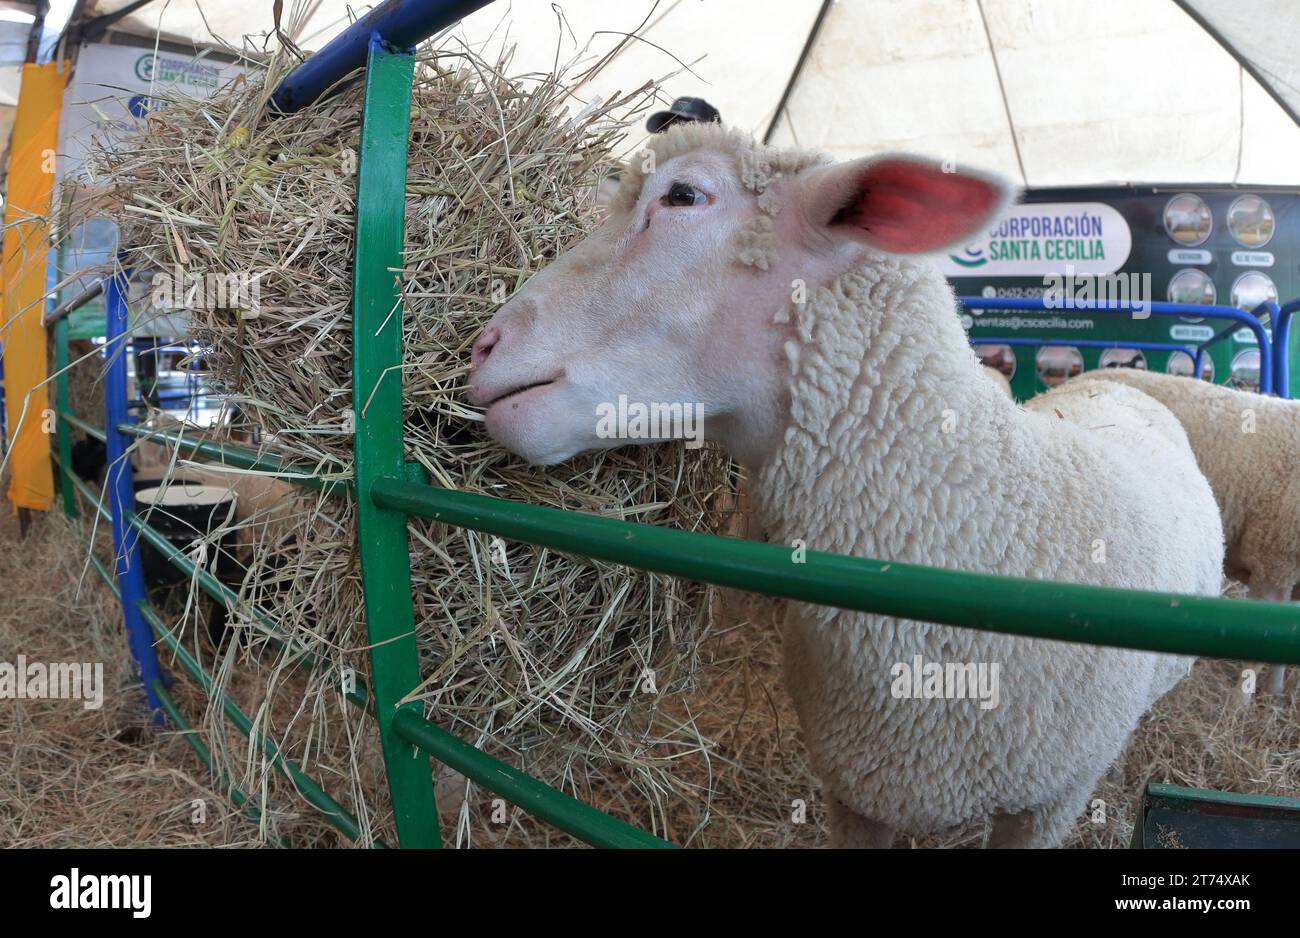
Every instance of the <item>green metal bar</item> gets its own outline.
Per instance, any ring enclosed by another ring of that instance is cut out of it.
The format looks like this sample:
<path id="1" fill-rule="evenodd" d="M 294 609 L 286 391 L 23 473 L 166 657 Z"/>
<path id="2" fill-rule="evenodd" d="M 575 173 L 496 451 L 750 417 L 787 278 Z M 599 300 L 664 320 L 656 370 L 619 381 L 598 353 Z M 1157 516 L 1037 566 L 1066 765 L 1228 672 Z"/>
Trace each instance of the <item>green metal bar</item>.
<path id="1" fill-rule="evenodd" d="M 147 523 L 135 511 L 127 513 L 127 521 L 174 566 L 189 578 L 195 579 L 199 586 L 214 599 L 223 603 L 229 608 L 241 604 L 238 594 L 207 571 L 200 568 L 163 535 Z M 254 617 L 271 640 L 282 646 L 292 644 L 291 640 L 285 635 L 277 620 L 263 609 L 250 607 Z M 98 495 L 84 480 L 72 475 L 71 480 L 74 486 L 104 520 L 109 520 L 110 514 Z M 300 647 L 297 651 L 303 664 L 312 669 L 318 665 L 316 656 Z"/>
<path id="2" fill-rule="evenodd" d="M 60 415 L 62 420 L 81 430 L 90 436 L 102 442 L 106 442 L 106 435 L 103 429 L 89 423 L 69 410 L 69 411 Z"/>
<path id="3" fill-rule="evenodd" d="M 59 473 L 62 506 L 65 516 L 73 518 L 77 517 L 77 502 L 72 483 L 71 439 L 67 421 L 58 418 L 56 425 Z M 57 374 L 56 383 L 56 412 L 61 418 L 70 411 L 69 394 L 69 352 L 68 323 L 66 318 L 60 318 L 55 325 L 55 366 Z"/>
<path id="4" fill-rule="evenodd" d="M 341 469 L 337 475 L 320 475 L 316 467 L 289 462 L 232 444 L 222 444 L 204 440 L 194 440 L 174 432 L 153 430 L 128 423 L 121 423 L 116 427 L 120 432 L 163 445 L 176 447 L 186 454 L 208 460 L 215 465 L 258 471 L 273 475 L 302 487 L 326 491 L 333 495 L 332 488 L 350 485 L 350 477 Z"/>
<path id="5" fill-rule="evenodd" d="M 414 57 L 408 52 L 390 50 L 376 35 L 369 48 L 358 171 L 353 292 L 353 384 L 355 472 L 358 489 L 363 491 L 369 481 L 385 474 L 404 476 L 402 392 L 402 291 L 398 277 L 405 240 L 405 191 Z M 429 757 L 400 737 L 394 727 L 394 717 L 404 708 L 419 716 L 420 704 L 400 701 L 420 683 L 419 660 L 414 628 L 407 519 L 401 512 L 383 510 L 366 498 L 357 498 L 358 537 L 374 700 L 398 837 L 401 847 L 438 847 L 441 843 Z"/>
<path id="6" fill-rule="evenodd" d="M 273 743 L 259 734 L 255 738 L 251 720 L 227 697 L 222 697 L 222 705 L 228 717 L 246 735 L 257 739 L 276 768 L 292 780 L 306 799 L 323 812 L 331 823 L 354 842 L 360 838 L 360 831 L 354 817 L 329 796 L 291 761 L 283 757 Z M 239 597 L 206 571 L 200 569 L 164 537 L 132 511 L 128 513 L 127 520 L 174 565 L 189 576 L 197 578 L 201 586 L 218 600 L 235 603 Z M 211 680 L 198 663 L 175 637 L 148 604 L 139 603 L 141 614 L 157 634 L 172 650 L 187 672 L 211 695 Z M 109 587 L 120 600 L 120 593 L 113 577 L 86 541 L 90 559 Z M 74 477 L 77 489 L 105 519 L 109 511 L 101 504 L 88 484 Z M 350 701 L 364 708 L 366 701 L 361 689 L 348 696 Z M 271 628 L 277 628 L 273 620 L 267 618 L 262 621 Z M 210 756 L 199 755 L 213 767 Z M 314 664 L 314 657 L 302 652 Z M 178 720 L 177 725 L 185 728 L 183 721 Z"/>
<path id="7" fill-rule="evenodd" d="M 187 455 L 209 460 L 215 465 L 258 471 L 271 474 L 302 487 L 326 491 L 327 494 L 344 494 L 351 481 L 350 477 L 341 467 L 337 474 L 321 475 L 316 467 L 299 463 L 292 463 L 233 444 L 221 444 L 206 440 L 195 440 L 178 433 L 151 429 L 128 423 L 119 423 L 116 428 L 119 432 L 163 445 L 176 447 Z M 60 413 L 61 419 L 102 442 L 106 437 L 105 432 L 69 410 Z"/>
<path id="8" fill-rule="evenodd" d="M 553 788 L 489 756 L 429 722 L 412 710 L 402 708 L 393 719 L 394 730 L 405 740 L 491 791 L 500 795 L 529 813 L 594 846 L 613 848 L 670 848 L 674 845 L 602 812 Z"/>
<path id="9" fill-rule="evenodd" d="M 161 681 L 155 681 L 153 688 L 162 707 L 182 735 L 208 767 L 213 777 L 237 806 L 245 809 L 246 815 L 255 822 L 260 821 L 260 813 L 243 792 L 218 767 L 210 752 L 180 712 Z M 104 562 L 98 557 L 89 539 L 82 536 L 82 542 L 86 549 L 88 558 L 108 588 L 120 602 L 121 596 L 112 573 Z M 165 627 L 152 608 L 142 605 L 142 614 L 155 630 Z M 289 845 L 280 838 L 274 837 L 275 843 L 283 848 Z"/>
<path id="10" fill-rule="evenodd" d="M 391 475 L 373 481 L 366 489 L 376 505 L 525 542 L 647 570 L 800 601 L 983 630 L 1050 639 L 1164 652 L 1300 664 L 1300 605 L 1129 590 L 958 571 L 812 551 L 798 557 L 790 548 L 622 521 L 412 483 Z"/>
<path id="11" fill-rule="evenodd" d="M 260 823 L 262 814 L 241 789 L 233 783 L 225 773 L 221 772 L 209 749 L 200 739 L 197 731 L 186 720 L 174 700 L 170 696 L 160 679 L 153 683 L 153 689 L 164 711 L 179 731 L 179 735 L 191 746 L 209 771 L 218 785 L 237 806 L 244 809 L 245 816 L 256 823 Z M 273 835 L 271 840 L 277 847 L 288 848 L 289 844 L 280 837 Z"/>
<path id="12" fill-rule="evenodd" d="M 126 513 L 126 521 L 140 532 L 141 536 L 160 552 L 175 567 L 198 584 L 209 596 L 224 603 L 229 609 L 243 604 L 235 592 L 206 570 L 202 569 L 158 531 L 143 520 L 137 512 L 133 510 Z M 316 666 L 316 657 L 302 647 L 293 647 L 296 643 L 283 632 L 275 619 L 259 607 L 249 605 L 254 618 L 268 637 L 279 645 L 290 647 L 301 661 L 312 667 Z"/>
<path id="13" fill-rule="evenodd" d="M 78 528 L 79 538 L 85 549 L 88 558 L 105 584 L 120 603 L 121 595 L 114 576 L 106 563 L 99 558 L 89 537 L 83 536 Z M 108 511 L 93 498 L 93 491 L 83 481 L 73 476 L 73 481 L 82 487 L 80 494 L 90 499 L 91 508 L 107 520 Z M 74 493 L 78 491 L 75 485 Z"/>
<path id="14" fill-rule="evenodd" d="M 91 488 L 89 484 L 74 474 L 69 473 L 75 490 L 79 492 L 101 519 L 107 521 L 111 517 L 108 509 L 102 502 L 100 495 Z"/>
<path id="15" fill-rule="evenodd" d="M 251 720 L 231 698 L 223 694 L 219 700 L 227 717 L 245 736 L 258 743 L 274 768 L 291 781 L 306 800 L 320 811 L 333 826 L 355 843 L 361 836 L 360 828 L 354 816 L 330 796 L 294 762 L 283 755 L 275 743 L 255 728 Z M 139 611 L 162 642 L 168 646 L 187 673 L 200 685 L 209 697 L 213 696 L 212 680 L 189 652 L 148 603 L 143 601 L 138 604 Z"/>
<path id="16" fill-rule="evenodd" d="M 83 537 L 82 542 L 86 549 L 88 558 L 95 569 L 105 584 L 120 602 L 121 595 L 111 571 L 95 552 L 94 548 L 89 539 Z"/>
<path id="17" fill-rule="evenodd" d="M 164 642 L 175 652 L 183 667 L 211 696 L 211 681 L 199 664 L 179 642 L 149 605 L 142 602 L 139 607 L 144 618 Z M 133 511 L 127 518 L 146 539 L 165 552 L 172 563 L 192 577 L 195 573 L 195 565 L 157 532 L 142 521 Z M 333 808 L 323 809 L 333 824 L 352 840 L 357 840 L 359 835 L 354 818 L 330 798 Z M 253 731 L 251 721 L 229 698 L 223 697 L 222 702 L 227 714 L 241 731 L 248 735 Z M 268 755 L 283 762 L 285 767 L 275 764 L 298 785 L 300 772 L 292 762 L 279 756 L 273 744 L 259 736 Z M 92 562 L 109 587 L 120 600 L 120 593 L 112 575 L 100 560 L 87 539 L 85 543 Z M 107 518 L 107 510 L 95 500 L 93 491 L 83 480 L 77 479 L 83 495 Z M 204 571 L 199 570 L 200 583 L 207 577 L 213 590 L 229 592 L 227 588 Z M 308 801 L 320 807 L 307 787 L 299 783 L 300 789 Z M 200 752 L 200 756 L 216 774 L 215 764 L 207 754 Z M 315 794 L 329 798 L 308 778 L 302 776 L 315 790 Z M 344 824 L 335 823 L 336 808 L 341 814 Z M 185 730 L 184 720 L 177 720 L 176 724 Z M 351 828 L 345 823 L 351 818 Z M 160 696 L 166 709 L 166 701 Z M 190 738 L 191 745 L 197 741 Z M 242 806 L 243 802 L 235 801 Z"/>
<path id="18" fill-rule="evenodd" d="M 1300 799 L 1274 795 L 1248 794 L 1225 792 L 1208 789 L 1177 786 L 1163 783 L 1149 782 L 1146 791 L 1149 796 L 1176 799 L 1194 799 L 1229 806 L 1281 809 L 1291 812 L 1300 811 Z"/>
<path id="19" fill-rule="evenodd" d="M 240 604 L 238 594 L 206 571 L 198 568 L 194 562 L 167 540 L 165 536 L 146 523 L 135 512 L 128 514 L 128 522 L 137 528 L 142 537 L 161 552 L 169 562 L 187 576 L 196 579 L 200 587 L 213 598 L 226 604 L 228 608 Z M 264 628 L 272 641 L 282 646 L 291 644 L 291 640 L 285 636 L 277 620 L 258 607 L 252 607 L 253 615 Z M 74 476 L 73 481 L 77 490 L 106 521 L 110 514 L 92 488 L 84 481 Z M 302 665 L 310 669 L 320 666 L 318 658 L 305 649 L 297 649 Z M 364 709 L 368 705 L 364 684 L 359 681 L 357 693 L 347 695 L 351 701 Z"/>

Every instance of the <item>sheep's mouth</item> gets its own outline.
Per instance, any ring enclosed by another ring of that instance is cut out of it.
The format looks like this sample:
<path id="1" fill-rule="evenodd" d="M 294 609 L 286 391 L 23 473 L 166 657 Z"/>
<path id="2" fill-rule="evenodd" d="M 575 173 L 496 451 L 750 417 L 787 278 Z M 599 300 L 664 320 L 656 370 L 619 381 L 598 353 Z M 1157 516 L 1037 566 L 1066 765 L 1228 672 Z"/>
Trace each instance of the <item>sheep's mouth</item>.
<path id="1" fill-rule="evenodd" d="M 552 378 L 523 385 L 514 388 L 499 395 L 487 402 L 485 406 L 486 411 L 498 403 L 526 392 L 540 387 L 544 387 L 556 383 L 561 376 L 557 376 Z"/>

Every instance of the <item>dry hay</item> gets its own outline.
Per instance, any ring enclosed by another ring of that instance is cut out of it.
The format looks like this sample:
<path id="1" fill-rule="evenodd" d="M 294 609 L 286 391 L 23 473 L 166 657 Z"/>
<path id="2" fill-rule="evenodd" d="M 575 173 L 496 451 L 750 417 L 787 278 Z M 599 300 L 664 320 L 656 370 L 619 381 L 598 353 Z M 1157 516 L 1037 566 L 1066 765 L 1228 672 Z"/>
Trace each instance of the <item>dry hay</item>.
<path id="1" fill-rule="evenodd" d="M 97 662 L 103 665 L 104 701 L 101 709 L 86 709 L 80 700 L 0 700 L 0 847 L 255 846 L 263 842 L 257 826 L 237 811 L 174 729 L 156 729 L 149 724 L 142 690 L 134 675 L 117 601 L 86 563 L 83 542 L 93 532 L 88 521 L 74 528 L 58 514 L 37 514 L 27 540 L 20 541 L 14 515 L 0 510 L 0 581 L 6 584 L 0 611 L 0 660 L 14 665 L 20 654 L 29 662 Z M 277 832 L 301 844 L 327 844 L 336 840 L 316 814 L 303 808 L 285 784 L 275 785 L 268 820 Z M 203 712 L 198 691 L 179 680 L 173 690 L 183 710 L 194 716 Z M 97 538 L 99 556 L 110 557 L 102 530 Z M 195 818 L 196 800 L 204 802 L 203 818 Z"/>
<path id="2" fill-rule="evenodd" d="M 96 425 L 102 424 L 105 407 L 104 394 L 104 361 L 97 349 L 90 341 L 75 340 L 70 343 L 69 353 L 68 386 L 69 405 L 73 413 Z M 54 400 L 56 391 L 53 385 L 58 376 L 52 364 L 49 369 L 50 381 L 50 398 Z M 82 435 L 80 431 L 74 431 L 74 438 Z M 53 341 L 49 349 L 53 359 Z"/>
<path id="3" fill-rule="evenodd" d="M 724 525 L 734 483 L 730 462 L 714 449 L 689 451 L 679 444 L 609 451 L 545 471 L 528 467 L 490 442 L 463 395 L 470 345 L 484 323 L 517 286 L 590 228 L 596 182 L 610 167 L 623 129 L 615 115 L 631 113 L 646 100 L 642 93 L 590 108 L 569 100 L 561 76 L 511 78 L 466 51 L 419 55 L 410 144 L 403 293 L 405 434 L 408 454 L 437 485 L 618 518 L 712 533 Z M 174 99 L 99 150 L 95 184 L 115 188 L 129 264 L 139 270 L 256 277 L 257 301 L 237 309 L 194 305 L 195 335 L 210 346 L 214 373 L 268 453 L 345 475 L 351 472 L 351 286 L 355 167 L 361 117 L 359 84 L 299 114 L 269 119 L 264 98 L 288 63 L 277 57 L 266 71 L 230 85 L 205 102 Z M 700 585 L 588 561 L 427 521 L 412 520 L 410 547 L 423 683 L 411 691 L 438 725 L 572 792 L 620 778 L 663 817 L 681 791 L 672 763 L 682 750 L 705 745 L 690 724 L 658 718 L 658 704 L 692 685 L 712 592 Z M 309 676 L 289 722 L 267 726 L 286 751 L 347 779 L 352 805 L 369 833 L 392 836 L 383 792 L 362 784 L 356 741 L 362 729 L 338 702 L 341 674 L 368 671 L 352 502 L 305 492 L 270 517 L 261 511 L 241 522 L 258 544 L 241 594 L 277 620 L 292 650 L 275 650 L 254 616 L 241 612 L 233 624 L 251 638 L 216 662 L 219 682 L 255 668 L 274 693 L 284 692 L 293 654 L 309 652 L 326 663 Z M 245 753 L 222 752 L 243 783 L 255 787 L 266 768 Z"/>

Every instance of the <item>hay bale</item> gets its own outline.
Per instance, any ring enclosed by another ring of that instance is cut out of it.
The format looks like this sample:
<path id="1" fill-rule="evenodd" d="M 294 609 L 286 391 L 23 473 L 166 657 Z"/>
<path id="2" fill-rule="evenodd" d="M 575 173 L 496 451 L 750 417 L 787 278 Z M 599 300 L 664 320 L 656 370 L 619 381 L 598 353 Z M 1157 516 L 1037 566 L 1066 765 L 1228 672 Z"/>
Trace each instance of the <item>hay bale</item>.
<path id="1" fill-rule="evenodd" d="M 405 432 L 408 458 L 421 464 L 438 486 L 695 531 L 719 532 L 734 501 L 732 464 L 712 447 L 689 452 L 679 444 L 610 451 L 547 470 L 530 468 L 492 443 L 463 394 L 473 337 L 516 288 L 591 227 L 596 183 L 611 166 L 625 116 L 645 104 L 644 93 L 573 112 L 563 76 L 504 77 L 505 68 L 462 51 L 419 54 L 410 143 L 403 287 Z M 193 304 L 194 333 L 210 348 L 210 367 L 271 454 L 351 471 L 351 286 L 355 173 L 361 115 L 359 85 L 293 116 L 270 119 L 265 100 L 289 63 L 277 59 L 204 101 L 173 99 L 97 150 L 93 184 L 116 190 L 127 264 L 197 284 L 210 274 L 256 286 L 243 296 Z M 674 746 L 703 746 L 688 721 L 656 726 L 658 701 L 691 685 L 712 593 L 698 585 L 506 542 L 429 521 L 411 521 L 411 562 L 424 683 L 412 691 L 437 723 L 565 788 L 582 792 L 585 774 L 621 773 L 658 808 L 680 787 L 672 777 Z M 353 505 L 304 492 L 271 524 L 259 526 L 259 548 L 242 593 L 276 617 L 293 642 L 332 664 L 310 680 L 297 725 L 273 727 L 279 744 L 350 778 L 360 814 L 385 831 L 368 806 L 384 797 L 359 785 L 352 732 L 334 725 L 339 670 L 367 671 Z M 272 689 L 290 656 L 268 654 L 257 638 L 244 648 L 238 668 L 263 668 Z M 234 621 L 254 634 L 257 622 L 245 614 Z M 231 652 L 218 677 L 234 669 Z"/>

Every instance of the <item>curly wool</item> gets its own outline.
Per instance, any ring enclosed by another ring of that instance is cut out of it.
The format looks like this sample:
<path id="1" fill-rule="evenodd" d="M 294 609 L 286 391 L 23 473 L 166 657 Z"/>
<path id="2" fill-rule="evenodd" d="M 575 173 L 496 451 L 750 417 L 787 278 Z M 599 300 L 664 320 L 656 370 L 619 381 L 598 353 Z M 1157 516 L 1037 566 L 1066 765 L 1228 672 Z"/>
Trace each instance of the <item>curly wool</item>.
<path id="1" fill-rule="evenodd" d="M 736 163 L 737 176 L 746 188 L 760 198 L 759 205 L 767 214 L 776 214 L 780 207 L 768 190 L 772 183 L 783 176 L 792 175 L 812 166 L 827 164 L 832 160 L 825 154 L 767 146 L 757 142 L 748 134 L 713 123 L 680 123 L 651 139 L 643 152 L 629 160 L 621 177 L 619 187 L 609 204 L 613 213 L 631 211 L 636 204 L 646 180 L 656 167 L 681 154 L 706 149 L 732 156 Z"/>
<path id="2" fill-rule="evenodd" d="M 1153 397 L 1170 409 L 1182 424 L 1201 469 L 1212 487 L 1221 510 L 1227 551 L 1226 564 L 1228 574 L 1248 584 L 1253 597 L 1286 600 L 1300 593 L 1300 486 L 1294 475 L 1296 466 L 1300 464 L 1300 403 L 1220 386 L 1192 378 L 1115 367 L 1080 376 L 1124 383 Z"/>
<path id="3" fill-rule="evenodd" d="M 790 412 L 782 446 L 755 477 L 754 495 L 774 542 L 804 541 L 809 548 L 956 569 L 1131 588 L 1218 595 L 1223 540 L 1214 499 L 1175 417 L 1148 396 L 1109 384 L 1074 382 L 1018 407 L 982 374 L 959 323 L 950 289 L 931 263 L 866 252 L 862 264 L 791 308 L 795 335 L 788 344 Z M 1030 844 L 1054 845 L 1064 837 L 1147 709 L 1189 671 L 1189 658 L 1017 637 L 809 605 L 792 605 L 784 628 L 785 672 L 812 761 L 832 802 L 885 826 L 923 834 L 999 813 L 1036 812 Z M 892 696 L 893 667 L 920 655 L 927 662 L 999 665 L 1002 701 L 990 710 L 971 700 L 917 700 Z"/>
<path id="4" fill-rule="evenodd" d="M 771 217 L 760 215 L 748 220 L 736 235 L 734 242 L 734 254 L 737 260 L 744 265 L 757 267 L 762 270 L 768 270 L 778 259 L 778 243 Z"/>

